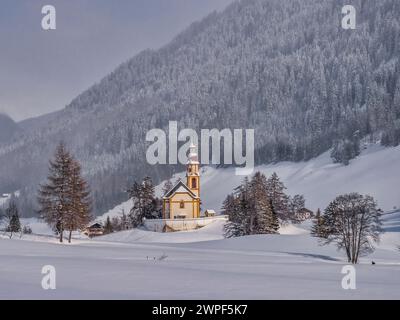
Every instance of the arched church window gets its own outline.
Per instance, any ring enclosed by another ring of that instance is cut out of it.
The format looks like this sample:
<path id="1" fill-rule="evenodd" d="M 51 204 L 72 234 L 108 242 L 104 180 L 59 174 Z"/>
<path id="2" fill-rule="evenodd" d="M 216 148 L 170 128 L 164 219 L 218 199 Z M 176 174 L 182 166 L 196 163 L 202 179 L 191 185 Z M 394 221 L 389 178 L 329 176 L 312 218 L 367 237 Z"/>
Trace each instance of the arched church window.
<path id="1" fill-rule="evenodd" d="M 181 200 L 180 203 L 180 207 L 182 210 L 185 206 L 185 204 L 183 200 Z"/>
<path id="2" fill-rule="evenodd" d="M 194 189 L 198 188 L 197 187 L 197 182 L 196 178 L 192 178 L 192 184 L 191 188 Z"/>

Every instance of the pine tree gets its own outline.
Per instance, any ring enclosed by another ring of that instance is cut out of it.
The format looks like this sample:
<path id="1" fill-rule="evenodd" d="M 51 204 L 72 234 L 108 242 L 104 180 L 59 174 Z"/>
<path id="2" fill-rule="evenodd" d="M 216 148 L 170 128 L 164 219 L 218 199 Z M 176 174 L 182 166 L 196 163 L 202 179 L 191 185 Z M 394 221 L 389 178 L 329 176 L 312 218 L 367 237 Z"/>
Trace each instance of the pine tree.
<path id="1" fill-rule="evenodd" d="M 259 172 L 256 172 L 250 183 L 251 187 L 251 208 L 250 212 L 253 212 L 252 217 L 254 216 L 254 218 L 251 222 L 251 234 L 264 234 L 275 233 L 277 232 L 275 220 L 276 216 L 274 212 L 272 200 L 268 197 L 267 188 L 267 180 L 265 176 Z"/>
<path id="2" fill-rule="evenodd" d="M 81 173 L 81 168 L 79 163 L 74 159 L 71 163 L 69 176 L 68 199 L 68 211 L 64 219 L 65 230 L 69 232 L 68 242 L 71 243 L 72 233 L 73 231 L 80 230 L 84 229 L 91 220 L 90 210 L 91 212 L 91 204 L 90 191 L 88 187 L 87 182 L 82 178 Z"/>
<path id="3" fill-rule="evenodd" d="M 229 216 L 229 221 L 224 227 L 225 237 L 235 237 L 256 234 L 273 234 L 278 232 L 279 228 L 279 221 L 271 199 L 269 199 L 266 187 L 267 181 L 266 177 L 258 171 L 250 181 L 246 177 L 239 187 L 235 189 L 235 192 L 226 198 L 223 205 L 223 213 Z"/>
<path id="4" fill-rule="evenodd" d="M 322 238 L 326 238 L 326 233 L 324 230 L 324 219 L 319 208 L 318 207 L 314 220 L 313 218 L 313 222 L 311 230 L 311 235 L 314 237 Z"/>
<path id="5" fill-rule="evenodd" d="M 8 232 L 13 232 L 15 233 L 20 231 L 21 229 L 20 219 L 19 218 L 18 211 L 16 211 L 16 212 L 11 218 L 11 220 L 8 228 Z"/>
<path id="6" fill-rule="evenodd" d="M 129 196 L 132 200 L 133 201 L 133 205 L 130 211 L 129 216 L 132 227 L 135 228 L 139 226 L 143 223 L 144 213 L 143 215 L 142 200 L 142 190 L 140 185 L 136 182 L 134 182 L 133 186 L 128 190 Z"/>
<path id="7" fill-rule="evenodd" d="M 7 220 L 6 232 L 10 232 L 10 238 L 12 238 L 13 234 L 21 231 L 21 226 L 19 216 L 18 208 L 15 202 L 11 200 L 8 207 L 5 211 L 5 215 Z"/>
<path id="8" fill-rule="evenodd" d="M 48 180 L 46 184 L 40 186 L 38 197 L 38 202 L 40 206 L 39 212 L 40 217 L 44 219 L 46 223 L 53 227 L 53 230 L 57 231 L 59 235 L 59 241 L 63 243 L 63 233 L 65 229 L 65 217 L 68 213 L 69 208 L 68 191 L 70 170 L 72 161 L 72 157 L 66 149 L 65 144 L 61 143 L 58 146 L 53 160 L 50 160 Z"/>
<path id="9" fill-rule="evenodd" d="M 109 234 L 114 232 L 114 229 L 109 216 L 108 215 L 104 226 L 104 234 Z"/>
<path id="10" fill-rule="evenodd" d="M 63 242 L 64 231 L 69 231 L 69 242 L 71 241 L 72 231 L 84 228 L 90 220 L 91 201 L 89 188 L 86 182 L 81 176 L 81 169 L 79 164 L 71 155 L 67 150 L 64 144 L 60 143 L 57 148 L 55 154 L 54 159 L 50 160 L 49 173 L 46 184 L 40 186 L 37 199 L 40 207 L 38 211 L 40 215 L 53 229 L 59 236 L 59 241 Z"/>
<path id="11" fill-rule="evenodd" d="M 289 209 L 288 207 L 289 214 L 289 218 L 292 223 L 300 223 L 302 220 L 299 215 L 301 211 L 301 210 L 305 208 L 305 199 L 303 195 L 296 195 L 292 197 L 288 197 L 289 201 Z"/>
<path id="12" fill-rule="evenodd" d="M 140 185 L 136 181 L 128 191 L 129 195 L 133 202 L 133 206 L 131 210 L 129 215 L 131 222 L 132 226 L 135 228 L 141 225 L 144 219 L 152 219 L 159 218 L 161 214 L 161 209 L 160 200 L 155 197 L 155 191 L 154 186 L 150 177 L 145 177 Z"/>
<path id="13" fill-rule="evenodd" d="M 268 198 L 271 199 L 279 219 L 280 219 L 284 222 L 288 221 L 289 217 L 289 208 L 288 210 L 289 202 L 289 198 L 284 191 L 286 188 L 279 178 L 275 171 L 267 181 L 266 185 Z"/>
<path id="14" fill-rule="evenodd" d="M 171 180 L 169 179 L 164 183 L 163 190 L 163 195 L 164 195 L 168 192 L 173 188 L 173 184 Z"/>
<path id="15" fill-rule="evenodd" d="M 0 210 L 0 227 L 5 216 L 4 212 L 3 211 L 1 207 Z"/>
<path id="16" fill-rule="evenodd" d="M 125 213 L 125 211 L 123 208 L 121 212 L 122 214 L 121 213 L 120 224 L 120 230 L 126 230 L 130 228 L 129 218 L 128 217 Z"/>
<path id="17" fill-rule="evenodd" d="M 278 217 L 273 205 L 271 198 L 270 201 L 270 206 L 272 214 L 270 225 L 270 232 L 268 233 L 278 233 L 280 226 Z"/>
<path id="18" fill-rule="evenodd" d="M 222 212 L 223 214 L 228 216 L 229 220 L 224 226 L 224 235 L 226 238 L 237 237 L 247 235 L 244 227 L 243 218 L 243 214 L 240 208 L 240 199 L 231 194 L 227 196 L 223 203 Z"/>
<path id="19" fill-rule="evenodd" d="M 245 177 L 241 186 L 236 189 L 235 191 L 237 195 L 238 201 L 236 217 L 237 217 L 237 222 L 240 226 L 240 228 L 244 233 L 246 235 L 252 234 L 253 219 L 254 215 L 252 210 L 252 206 L 250 188 L 250 183 L 249 178 Z"/>
<path id="20" fill-rule="evenodd" d="M 229 194 L 225 199 L 223 203 L 221 208 L 222 214 L 228 216 L 228 221 L 224 226 L 224 236 L 227 238 L 238 236 L 236 234 L 236 226 L 237 226 L 235 222 L 235 205 L 234 203 L 235 199 L 233 194 Z"/>

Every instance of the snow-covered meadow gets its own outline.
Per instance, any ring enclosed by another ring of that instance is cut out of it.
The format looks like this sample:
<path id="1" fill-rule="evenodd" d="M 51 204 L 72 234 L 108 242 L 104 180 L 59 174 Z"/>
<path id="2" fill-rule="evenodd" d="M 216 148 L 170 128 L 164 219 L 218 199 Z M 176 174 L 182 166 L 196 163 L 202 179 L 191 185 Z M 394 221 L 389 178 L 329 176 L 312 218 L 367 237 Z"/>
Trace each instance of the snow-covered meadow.
<path id="1" fill-rule="evenodd" d="M 309 235 L 310 222 L 299 225 L 288 225 L 280 230 L 281 235 L 265 235 L 228 239 L 223 239 L 223 222 L 217 222 L 196 231 L 169 233 L 156 233 L 140 229 L 131 230 L 112 234 L 91 240 L 75 233 L 73 244 L 58 244 L 48 227 L 34 219 L 23 219 L 22 224 L 31 226 L 34 235 L 15 235 L 12 240 L 0 233 L 0 299 L 30 298 L 37 299 L 263 299 L 400 299 L 400 252 L 397 247 L 400 243 L 400 211 L 389 209 L 399 204 L 399 190 L 400 173 L 397 169 L 400 157 L 400 148 L 383 148 L 372 146 L 365 151 L 347 167 L 331 163 L 326 154 L 305 163 L 281 163 L 257 168 L 268 174 L 276 171 L 288 187 L 290 193 L 305 193 L 308 206 L 313 209 L 323 207 L 339 193 L 354 191 L 372 194 L 387 213 L 383 216 L 384 232 L 381 237 L 381 242 L 374 253 L 361 259 L 360 264 L 356 266 L 356 290 L 343 290 L 341 283 L 343 278 L 342 269 L 347 263 L 343 252 L 338 252 L 334 246 L 319 246 L 317 240 Z M 230 169 L 217 170 L 205 167 L 202 182 L 205 207 L 218 209 L 225 195 L 239 183 L 241 178 L 233 175 Z M 57 290 L 43 290 L 41 284 L 43 276 L 41 272 L 44 265 L 53 265 L 56 269 Z M 129 211 L 130 203 L 126 202 L 99 218 L 120 214 L 121 210 Z"/>
<path id="2" fill-rule="evenodd" d="M 67 299 L 231 299 L 400 299 L 400 252 L 396 251 L 394 240 L 399 240 L 400 214 L 398 213 L 386 218 L 386 225 L 397 228 L 397 234 L 390 232 L 381 247 L 371 256 L 362 259 L 357 268 L 357 290 L 343 290 L 341 284 L 342 278 L 341 269 L 346 264 L 343 254 L 331 246 L 321 248 L 303 227 L 289 227 L 282 235 L 254 236 L 232 239 L 221 239 L 221 222 L 196 231 L 164 234 L 141 231 L 129 231 L 92 240 L 74 240 L 73 245 L 58 245 L 55 239 L 42 236 L 25 236 L 20 240 L 0 239 L 0 298 Z M 53 265 L 56 269 L 57 290 L 43 290 L 41 286 L 42 275 L 41 270 L 44 265 Z M 371 265 L 372 258 L 377 265 Z"/>
<path id="3" fill-rule="evenodd" d="M 94 240 L 74 239 L 73 244 L 59 245 L 53 237 L 32 235 L 10 240 L 4 237 L 0 241 L 0 299 L 7 299 L 201 299 L 400 299 L 400 254 L 395 246 L 400 240 L 400 212 L 384 215 L 385 232 L 380 245 L 373 255 L 363 258 L 356 268 L 356 290 L 343 290 L 341 284 L 344 275 L 340 272 L 346 263 L 343 252 L 337 252 L 334 246 L 321 247 L 308 233 L 308 224 L 287 227 L 281 230 L 282 235 L 264 235 L 222 240 L 222 222 L 217 222 L 200 230 L 165 234 L 139 230 L 127 231 L 98 238 Z M 56 290 L 43 290 L 41 286 L 42 276 L 41 271 L 44 264 L 56 267 Z"/>

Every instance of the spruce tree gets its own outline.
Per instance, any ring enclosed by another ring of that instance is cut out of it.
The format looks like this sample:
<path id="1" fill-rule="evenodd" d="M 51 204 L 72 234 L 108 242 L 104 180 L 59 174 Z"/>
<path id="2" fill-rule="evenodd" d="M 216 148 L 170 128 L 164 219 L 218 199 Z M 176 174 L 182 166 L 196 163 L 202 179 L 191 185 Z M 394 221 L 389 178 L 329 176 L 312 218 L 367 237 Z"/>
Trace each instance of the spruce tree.
<path id="1" fill-rule="evenodd" d="M 0 227 L 1 225 L 3 220 L 5 216 L 3 211 L 1 207 L 0 210 Z"/>
<path id="2" fill-rule="evenodd" d="M 324 231 L 324 219 L 319 208 L 318 207 L 314 220 L 313 218 L 313 222 L 311 230 L 311 234 L 313 237 L 324 238 L 326 237 L 326 233 Z"/>
<path id="3" fill-rule="evenodd" d="M 104 234 L 109 234 L 114 232 L 114 229 L 109 216 L 108 215 L 104 226 Z"/>
<path id="4" fill-rule="evenodd" d="M 12 238 L 13 234 L 21 231 L 21 226 L 19 216 L 18 208 L 15 202 L 11 200 L 8 207 L 5 211 L 5 215 L 7 219 L 6 233 L 7 232 L 11 233 L 10 234 L 10 238 Z"/>
<path id="5" fill-rule="evenodd" d="M 132 227 L 136 228 L 142 224 L 144 219 L 151 219 L 160 218 L 161 213 L 161 209 L 160 200 L 155 197 L 155 190 L 154 186 L 150 177 L 145 177 L 141 184 L 135 182 L 132 187 L 128 191 L 129 195 L 133 202 L 133 206 L 130 211 L 129 216 L 131 221 Z"/>
<path id="6" fill-rule="evenodd" d="M 252 207 L 250 211 L 252 218 L 254 215 L 254 219 L 252 219 L 251 234 L 263 234 L 276 233 L 276 221 L 274 221 L 276 217 L 274 213 L 272 201 L 268 196 L 267 189 L 267 180 L 265 176 L 258 171 L 254 176 L 251 181 L 251 205 Z"/>
<path id="7" fill-rule="evenodd" d="M 168 192 L 173 188 L 173 184 L 171 180 L 169 179 L 164 183 L 163 188 L 163 195 L 164 195 Z"/>
<path id="8" fill-rule="evenodd" d="M 222 212 L 223 214 L 228 216 L 229 220 L 224 226 L 224 235 L 226 238 L 237 237 L 246 235 L 244 220 L 244 215 L 240 207 L 240 199 L 233 194 L 227 196 L 223 203 Z"/>
<path id="9" fill-rule="evenodd" d="M 60 143 L 57 148 L 53 160 L 50 160 L 49 165 L 49 174 L 47 178 L 47 183 L 40 186 L 38 197 L 38 201 L 40 208 L 38 211 L 41 218 L 55 230 L 59 235 L 59 241 L 63 243 L 63 233 L 65 229 L 65 217 L 68 213 L 69 207 L 68 192 L 69 178 L 72 159 L 64 144 Z"/>
<path id="10" fill-rule="evenodd" d="M 270 232 L 268 233 L 279 233 L 280 226 L 278 216 L 275 210 L 271 199 L 269 200 L 270 204 L 270 207 L 272 212 L 270 226 Z"/>
<path id="11" fill-rule="evenodd" d="M 71 155 L 67 150 L 64 144 L 60 143 L 57 148 L 54 157 L 49 163 L 49 173 L 46 184 L 40 185 L 37 199 L 39 206 L 38 212 L 47 224 L 48 223 L 59 237 L 59 241 L 63 242 L 64 231 L 69 231 L 69 242 L 71 241 L 72 231 L 84 228 L 90 220 L 91 201 L 89 188 L 86 182 L 81 176 L 81 169 L 79 164 Z"/>
<path id="12" fill-rule="evenodd" d="M 274 207 L 278 216 L 278 218 L 285 222 L 289 220 L 289 208 L 288 210 L 289 202 L 289 197 L 284 193 L 286 188 L 279 178 L 275 171 L 267 181 L 267 192 L 269 199 L 271 199 Z"/>
<path id="13" fill-rule="evenodd" d="M 237 214 L 236 212 L 237 221 L 240 225 L 240 229 L 244 231 L 244 235 L 252 234 L 254 215 L 252 209 L 252 205 L 250 189 L 250 183 L 249 178 L 245 177 L 241 186 L 235 190 L 237 194 L 238 199 Z"/>
<path id="14" fill-rule="evenodd" d="M 14 233 L 22 231 L 21 230 L 21 225 L 18 213 L 17 211 L 11 218 L 11 220 L 8 229 L 9 232 L 14 232 Z"/>
<path id="15" fill-rule="evenodd" d="M 64 219 L 65 223 L 65 230 L 69 231 L 68 243 L 71 243 L 72 232 L 78 230 L 83 230 L 91 220 L 91 202 L 90 191 L 87 183 L 81 175 L 81 168 L 79 163 L 75 160 L 71 161 L 71 166 L 69 175 L 69 179 L 68 196 L 69 200 L 68 207 L 68 211 Z"/>
<path id="16" fill-rule="evenodd" d="M 292 197 L 288 197 L 289 201 L 289 206 L 288 210 L 289 214 L 289 220 L 293 223 L 298 223 L 302 222 L 302 220 L 299 216 L 301 210 L 305 208 L 305 200 L 303 195 L 296 195 Z"/>
<path id="17" fill-rule="evenodd" d="M 126 230 L 130 228 L 129 218 L 128 217 L 125 213 L 125 211 L 123 208 L 121 212 L 120 223 L 119 221 L 120 226 L 120 230 Z"/>
<path id="18" fill-rule="evenodd" d="M 135 181 L 132 187 L 128 190 L 129 196 L 132 200 L 133 201 L 133 205 L 130 211 L 129 216 L 132 227 L 135 228 L 141 225 L 144 217 L 142 205 L 142 189 L 140 185 Z"/>
<path id="19" fill-rule="evenodd" d="M 267 180 L 265 176 L 258 171 L 250 181 L 246 177 L 240 186 L 236 188 L 234 193 L 228 196 L 225 200 L 222 209 L 224 214 L 229 215 L 229 220 L 224 229 L 225 233 L 225 237 L 235 237 L 256 234 L 273 234 L 278 232 L 279 228 L 279 221 L 271 199 L 268 196 L 267 187 Z"/>

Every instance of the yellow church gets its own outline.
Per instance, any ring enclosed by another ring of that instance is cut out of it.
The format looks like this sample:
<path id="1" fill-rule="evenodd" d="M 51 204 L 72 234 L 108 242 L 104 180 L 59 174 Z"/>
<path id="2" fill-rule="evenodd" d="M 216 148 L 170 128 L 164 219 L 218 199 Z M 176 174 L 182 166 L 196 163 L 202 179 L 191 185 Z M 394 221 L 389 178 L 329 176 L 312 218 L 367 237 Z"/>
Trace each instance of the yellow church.
<path id="1" fill-rule="evenodd" d="M 198 160 L 198 156 L 196 151 L 196 147 L 193 143 L 190 147 L 190 151 L 188 157 L 186 176 L 186 184 L 180 180 L 176 183 L 174 187 L 165 194 L 163 198 L 163 219 L 187 219 L 200 218 L 200 206 L 201 202 L 200 197 L 200 179 L 199 168 L 200 164 Z"/>

